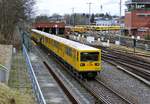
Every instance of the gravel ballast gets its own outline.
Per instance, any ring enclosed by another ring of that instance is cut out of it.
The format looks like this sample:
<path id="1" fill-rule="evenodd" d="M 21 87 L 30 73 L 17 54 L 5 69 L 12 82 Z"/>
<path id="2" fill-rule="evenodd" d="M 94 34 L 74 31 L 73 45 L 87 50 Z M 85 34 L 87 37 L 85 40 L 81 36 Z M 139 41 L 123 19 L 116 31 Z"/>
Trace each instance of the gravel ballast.
<path id="1" fill-rule="evenodd" d="M 136 79 L 130 75 L 129 75 L 126 73 L 122 71 L 121 71 L 114 66 L 112 66 L 112 65 L 105 62 L 101 62 L 103 63 L 103 69 L 98 77 L 105 83 L 112 88 L 117 91 L 123 96 L 124 96 L 128 99 L 132 101 L 133 103 L 140 104 L 150 104 L 150 88 L 137 79 Z"/>

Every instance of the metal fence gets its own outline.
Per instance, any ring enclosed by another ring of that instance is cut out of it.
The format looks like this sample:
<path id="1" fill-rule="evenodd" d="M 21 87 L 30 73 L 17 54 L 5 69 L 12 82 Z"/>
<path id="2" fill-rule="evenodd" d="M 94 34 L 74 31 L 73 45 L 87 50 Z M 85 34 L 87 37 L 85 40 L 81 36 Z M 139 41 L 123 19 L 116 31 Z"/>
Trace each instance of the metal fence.
<path id="1" fill-rule="evenodd" d="M 32 82 L 32 86 L 34 93 L 36 96 L 38 104 L 46 104 L 46 102 L 43 95 L 38 82 L 33 69 L 31 62 L 29 57 L 25 46 L 24 45 L 23 43 L 23 53 L 25 57 L 27 65 L 28 65 L 28 72 L 30 76 L 30 78 Z"/>
<path id="2" fill-rule="evenodd" d="M 30 50 L 32 45 L 30 35 L 31 37 L 30 33 L 23 31 L 20 30 L 20 33 L 22 38 L 21 39 L 23 45 L 24 43 L 24 45 L 28 51 Z"/>

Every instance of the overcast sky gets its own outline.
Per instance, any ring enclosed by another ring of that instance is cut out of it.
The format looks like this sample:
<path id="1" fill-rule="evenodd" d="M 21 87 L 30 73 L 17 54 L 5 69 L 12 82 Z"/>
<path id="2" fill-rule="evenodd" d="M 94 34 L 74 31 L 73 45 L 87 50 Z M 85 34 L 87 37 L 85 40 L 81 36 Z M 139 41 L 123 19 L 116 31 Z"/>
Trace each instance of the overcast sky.
<path id="1" fill-rule="evenodd" d="M 92 3 L 91 8 L 91 13 L 105 13 L 107 12 L 113 15 L 119 15 L 119 4 L 120 0 L 36 0 L 35 11 L 36 15 L 40 15 L 42 14 L 46 15 L 45 14 L 49 16 L 55 13 L 62 14 L 60 15 L 67 14 L 71 14 L 72 12 L 72 8 L 74 8 L 74 12 L 77 13 L 89 13 L 89 5 L 87 3 L 91 2 Z M 122 0 L 122 15 L 124 15 L 125 5 L 125 1 L 127 0 Z M 100 8 L 101 6 L 99 5 L 102 5 L 103 8 L 102 9 Z"/>

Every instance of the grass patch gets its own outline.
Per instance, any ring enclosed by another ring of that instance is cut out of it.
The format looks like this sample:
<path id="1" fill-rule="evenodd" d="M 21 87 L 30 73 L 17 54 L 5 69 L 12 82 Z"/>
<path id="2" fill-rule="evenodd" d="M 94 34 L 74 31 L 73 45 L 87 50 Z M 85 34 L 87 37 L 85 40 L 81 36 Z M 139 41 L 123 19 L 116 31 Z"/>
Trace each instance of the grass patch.
<path id="1" fill-rule="evenodd" d="M 27 66 L 25 60 L 21 51 L 17 52 L 14 56 L 13 54 L 12 63 L 13 61 L 12 66 L 10 72 L 8 86 L 12 89 L 16 90 L 20 92 L 19 94 L 24 95 L 25 95 L 24 99 L 28 100 L 28 96 L 31 100 L 33 102 L 28 104 L 34 104 L 35 104 L 35 100 L 32 90 L 31 82 L 30 81 L 27 70 Z M 16 94 L 17 97 L 18 92 L 14 94 Z M 25 104 L 23 103 L 21 103 L 21 104 Z M 8 103 L 3 103 L 6 104 Z M 26 104 L 27 104 L 29 103 L 25 103 Z"/>
<path id="2" fill-rule="evenodd" d="M 33 104 L 34 103 L 30 95 L 29 94 L 25 94 L 18 92 L 20 91 L 10 89 L 10 88 L 5 85 L 0 83 L 0 104 Z"/>

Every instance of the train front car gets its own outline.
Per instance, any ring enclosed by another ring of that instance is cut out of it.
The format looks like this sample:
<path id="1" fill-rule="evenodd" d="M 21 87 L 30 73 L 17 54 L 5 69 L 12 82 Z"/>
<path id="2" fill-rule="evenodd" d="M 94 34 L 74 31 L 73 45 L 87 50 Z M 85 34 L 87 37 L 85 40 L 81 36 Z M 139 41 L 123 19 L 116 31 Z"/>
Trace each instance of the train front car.
<path id="1" fill-rule="evenodd" d="M 79 64 L 79 68 L 80 72 L 84 78 L 95 78 L 97 74 L 97 73 L 101 71 L 101 51 L 98 49 L 93 49 L 95 50 L 85 51 L 81 51 L 79 55 L 80 58 L 79 61 L 80 59 Z"/>

